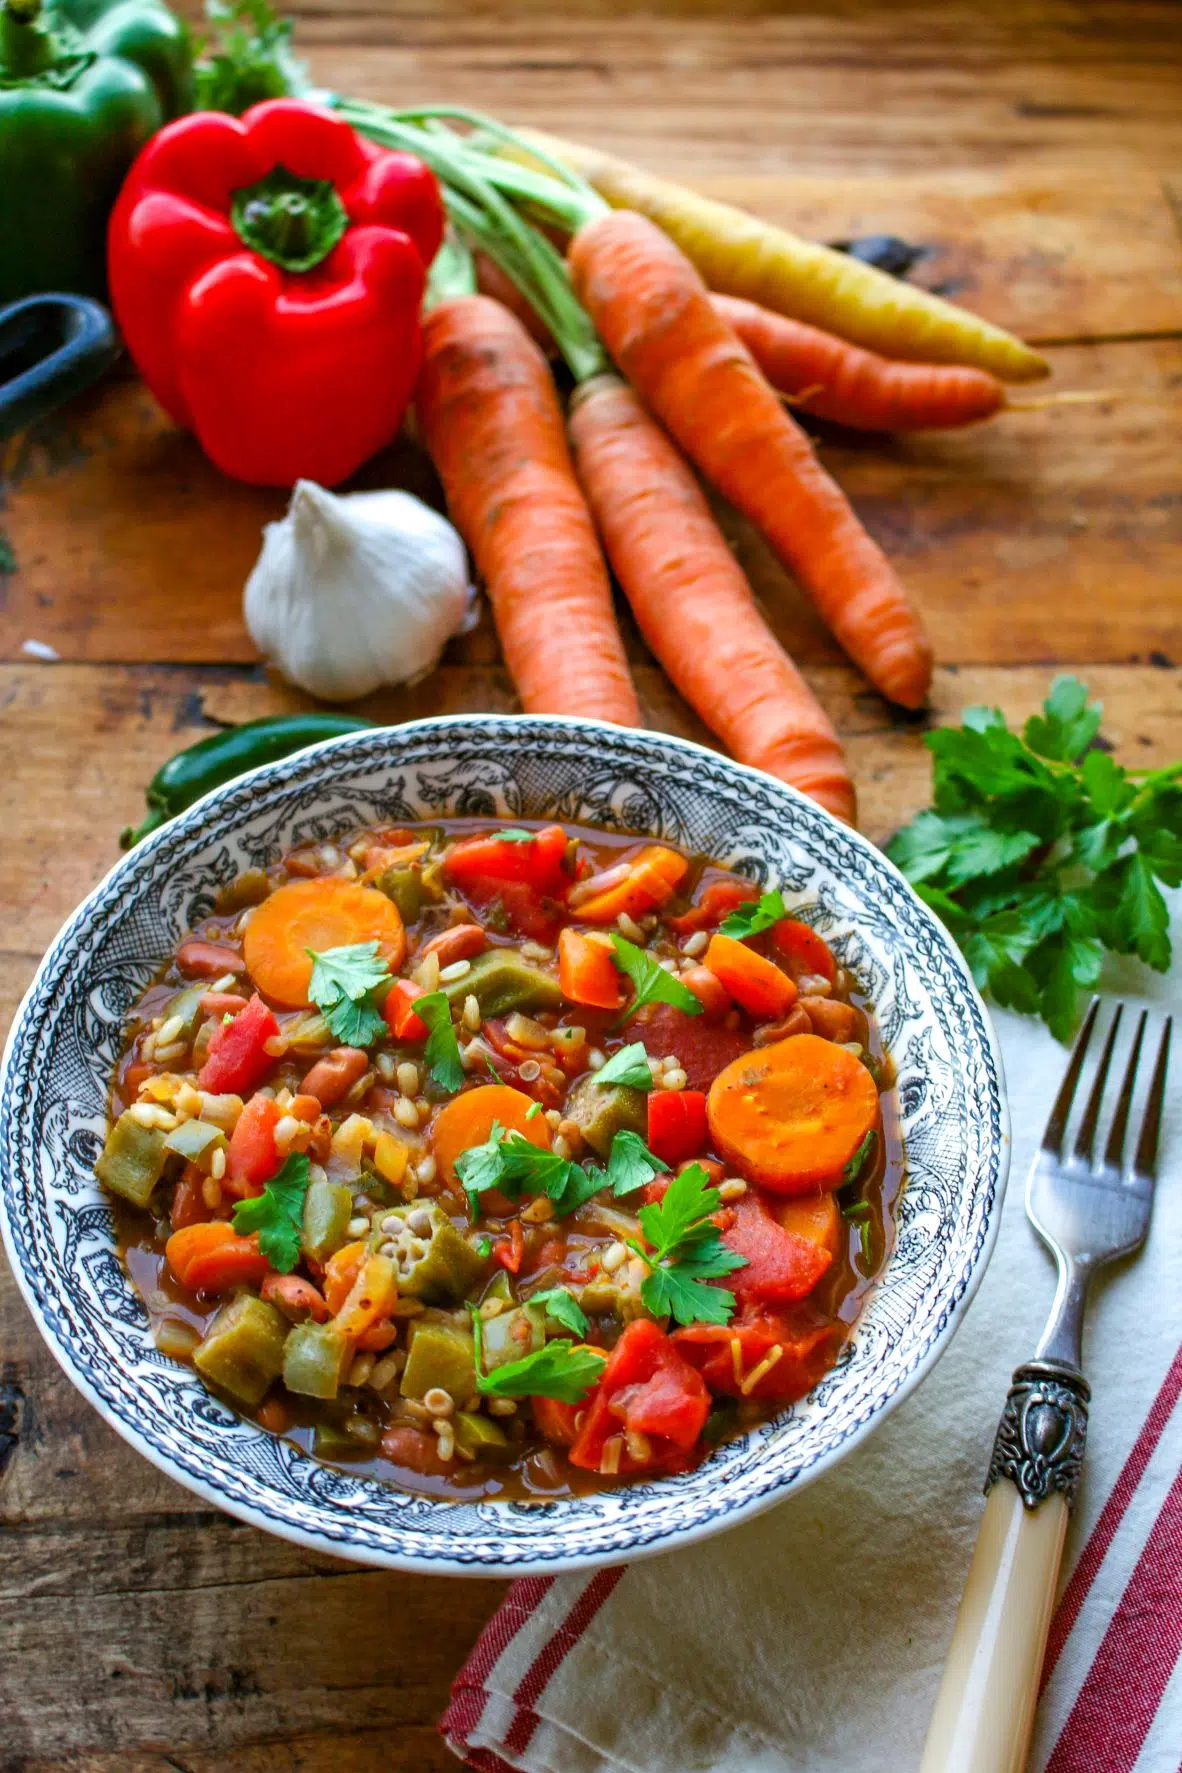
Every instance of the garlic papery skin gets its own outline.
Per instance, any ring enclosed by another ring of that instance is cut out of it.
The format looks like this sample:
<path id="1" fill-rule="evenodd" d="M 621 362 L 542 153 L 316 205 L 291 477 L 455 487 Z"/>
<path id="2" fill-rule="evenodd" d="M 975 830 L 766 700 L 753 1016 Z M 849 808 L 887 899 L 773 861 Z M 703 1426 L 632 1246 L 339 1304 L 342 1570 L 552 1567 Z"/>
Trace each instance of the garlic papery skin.
<path id="1" fill-rule="evenodd" d="M 309 480 L 296 483 L 285 518 L 265 526 L 261 554 L 248 580 L 244 598 L 245 623 L 255 644 L 293 684 L 325 700 L 345 703 L 384 686 L 413 681 L 433 669 L 448 638 L 470 625 L 474 597 L 462 539 L 445 518 L 409 493 L 394 490 L 335 495 Z"/>

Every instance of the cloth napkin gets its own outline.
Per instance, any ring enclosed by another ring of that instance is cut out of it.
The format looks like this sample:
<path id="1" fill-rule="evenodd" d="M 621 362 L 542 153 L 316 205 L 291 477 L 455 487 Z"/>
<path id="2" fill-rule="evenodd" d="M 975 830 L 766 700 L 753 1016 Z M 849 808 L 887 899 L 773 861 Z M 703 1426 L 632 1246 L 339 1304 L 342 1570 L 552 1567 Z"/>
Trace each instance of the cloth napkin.
<path id="1" fill-rule="evenodd" d="M 1012 1369 L 1033 1354 L 1053 1298 L 1053 1265 L 1024 1217 L 1024 1179 L 1064 1068 L 1065 1054 L 1039 1023 L 998 1012 L 1013 1125 L 1013 1166 L 994 1257 L 957 1337 L 919 1389 L 835 1469 L 759 1518 L 696 1547 L 587 1576 L 518 1581 L 457 1679 L 441 1729 L 455 1754 L 490 1773 L 910 1773 L 917 1768 L 983 1506 L 982 1483 Z M 1108 1271 L 1095 1286 L 1083 1355 L 1093 1393 L 1082 1492 L 1071 1524 L 1030 1764 L 1033 1773 L 1178 1773 L 1182 1744 L 1182 1043 L 1176 1030 L 1152 1231 L 1140 1255 Z M 1104 988 L 1152 1008 L 1143 1082 L 1165 1011 L 1182 1007 L 1180 987 L 1119 962 L 1105 975 Z"/>

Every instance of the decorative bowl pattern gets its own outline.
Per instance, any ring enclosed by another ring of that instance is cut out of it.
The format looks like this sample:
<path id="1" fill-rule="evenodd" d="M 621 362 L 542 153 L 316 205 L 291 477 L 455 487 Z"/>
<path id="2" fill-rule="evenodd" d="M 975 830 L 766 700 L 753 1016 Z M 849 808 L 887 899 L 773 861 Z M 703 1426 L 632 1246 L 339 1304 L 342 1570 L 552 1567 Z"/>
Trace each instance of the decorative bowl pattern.
<path id="1" fill-rule="evenodd" d="M 552 1573 L 660 1551 L 738 1522 L 808 1481 L 857 1442 L 935 1361 L 980 1278 L 995 1234 L 1010 1148 L 997 1047 L 981 1002 L 952 941 L 880 852 L 792 790 L 700 747 L 668 737 L 585 722 L 521 716 L 429 720 L 332 741 L 217 790 L 121 860 L 66 925 L 50 949 L 15 1020 L 0 1077 L 0 1218 L 8 1252 L 38 1326 L 65 1372 L 116 1430 L 171 1477 L 244 1520 L 315 1548 L 366 1563 L 458 1574 Z M 111 1214 L 92 1173 L 104 1137 L 107 1082 L 128 1010 L 186 929 L 210 910 L 214 890 L 246 866 L 272 862 L 290 845 L 375 819 L 398 821 L 449 814 L 556 818 L 669 837 L 785 891 L 869 990 L 897 1069 L 897 1105 L 909 1165 L 892 1256 L 840 1361 L 805 1402 L 715 1453 L 693 1473 L 548 1505 L 441 1503 L 326 1467 L 233 1414 L 150 1342 L 145 1312 L 115 1257 Z"/>

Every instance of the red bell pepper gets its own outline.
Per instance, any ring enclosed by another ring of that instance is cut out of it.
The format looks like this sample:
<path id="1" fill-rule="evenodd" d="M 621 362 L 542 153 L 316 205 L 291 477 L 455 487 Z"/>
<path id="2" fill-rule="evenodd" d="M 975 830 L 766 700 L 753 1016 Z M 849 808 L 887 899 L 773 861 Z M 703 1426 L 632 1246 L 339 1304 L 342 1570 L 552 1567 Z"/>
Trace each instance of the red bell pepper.
<path id="1" fill-rule="evenodd" d="M 486 883 L 525 882 L 540 895 L 557 896 L 568 882 L 563 868 L 569 839 L 562 826 L 552 825 L 521 839 L 507 838 L 500 834 L 480 835 L 460 840 L 444 859 L 444 868 L 450 879 L 462 887 Z"/>
<path id="2" fill-rule="evenodd" d="M 193 431 L 216 466 L 247 482 L 288 486 L 301 476 L 334 486 L 395 435 L 410 397 L 421 357 L 419 313 L 426 271 L 442 236 L 443 210 L 435 178 L 414 156 L 379 150 L 326 108 L 280 98 L 254 106 L 239 119 L 211 111 L 183 117 L 157 133 L 134 162 L 112 216 L 107 242 L 112 305 L 129 351 L 152 392 L 177 423 Z"/>
<path id="3" fill-rule="evenodd" d="M 707 1101 L 704 1092 L 686 1089 L 680 1092 L 654 1091 L 648 1096 L 647 1113 L 647 1142 L 650 1150 L 665 1163 L 672 1166 L 699 1155 L 704 1149 L 707 1139 Z"/>
<path id="4" fill-rule="evenodd" d="M 280 1162 L 275 1140 L 275 1130 L 282 1113 L 273 1098 L 260 1094 L 255 1096 L 244 1106 L 230 1138 L 223 1187 L 227 1193 L 240 1198 L 261 1193 L 264 1185 L 279 1170 Z"/>
<path id="5" fill-rule="evenodd" d="M 787 971 L 795 980 L 807 974 L 825 977 L 831 986 L 836 980 L 836 963 L 832 953 L 822 937 L 808 925 L 796 919 L 784 919 L 772 927 L 772 944 L 787 964 Z"/>
<path id="6" fill-rule="evenodd" d="M 212 1094 L 234 1093 L 245 1097 L 260 1085 L 276 1061 L 265 1050 L 265 1042 L 280 1035 L 279 1025 L 273 1013 L 259 996 L 255 995 L 243 1010 L 229 1022 L 216 1028 L 211 1038 L 206 1058 L 198 1078 L 199 1088 Z"/>
<path id="7" fill-rule="evenodd" d="M 413 1009 L 414 1001 L 424 994 L 423 988 L 409 980 L 397 979 L 387 995 L 382 1006 L 382 1014 L 394 1038 L 399 1041 L 414 1042 L 427 1039 L 429 1031 L 426 1025 Z"/>
<path id="8" fill-rule="evenodd" d="M 609 1356 L 598 1384 L 587 1405 L 579 1432 L 569 1455 L 572 1464 L 591 1471 L 602 1471 L 608 1441 L 620 1436 L 619 1463 L 611 1462 L 613 1470 L 623 1473 L 681 1468 L 699 1439 L 709 1410 L 709 1396 L 703 1379 L 660 1328 L 649 1319 L 636 1319 L 626 1328 Z M 649 1443 L 647 1454 L 638 1457 L 636 1436 Z"/>
<path id="9" fill-rule="evenodd" d="M 757 1197 L 749 1195 L 734 1203 L 735 1223 L 723 1233 L 723 1241 L 729 1249 L 745 1258 L 746 1266 L 729 1275 L 726 1282 L 740 1304 L 783 1304 L 797 1301 L 810 1293 L 833 1263 L 830 1250 L 781 1226 Z"/>

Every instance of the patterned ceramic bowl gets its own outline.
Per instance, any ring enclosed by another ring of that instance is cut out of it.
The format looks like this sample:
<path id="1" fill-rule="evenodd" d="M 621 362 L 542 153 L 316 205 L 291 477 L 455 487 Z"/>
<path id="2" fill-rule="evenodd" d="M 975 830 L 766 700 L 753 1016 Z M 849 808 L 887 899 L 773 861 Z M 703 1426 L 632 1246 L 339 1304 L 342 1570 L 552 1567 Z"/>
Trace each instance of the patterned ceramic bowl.
<path id="1" fill-rule="evenodd" d="M 214 792 L 120 861 L 54 941 L 16 1018 L 0 1078 L 1 1215 L 7 1251 L 41 1332 L 66 1373 L 117 1431 L 172 1478 L 244 1520 L 319 1550 L 370 1564 L 458 1574 L 522 1575 L 618 1561 L 695 1540 L 754 1514 L 834 1463 L 919 1381 L 943 1349 L 981 1277 L 995 1234 L 1009 1160 L 1008 1128 L 999 1059 L 986 1013 L 954 944 L 879 851 L 792 790 L 702 748 L 661 735 L 561 719 L 473 717 L 430 720 L 328 742 Z M 785 891 L 868 989 L 898 1072 L 897 1105 L 908 1165 L 893 1254 L 839 1363 L 804 1402 L 716 1452 L 694 1472 L 551 1504 L 455 1504 L 420 1498 L 326 1467 L 223 1407 L 188 1369 L 160 1355 L 113 1248 L 112 1216 L 92 1172 L 104 1135 L 106 1090 L 125 1015 L 185 930 L 210 910 L 214 891 L 246 866 L 270 863 L 294 843 L 325 838 L 349 824 L 428 818 L 443 814 L 557 818 L 670 838 Z"/>

